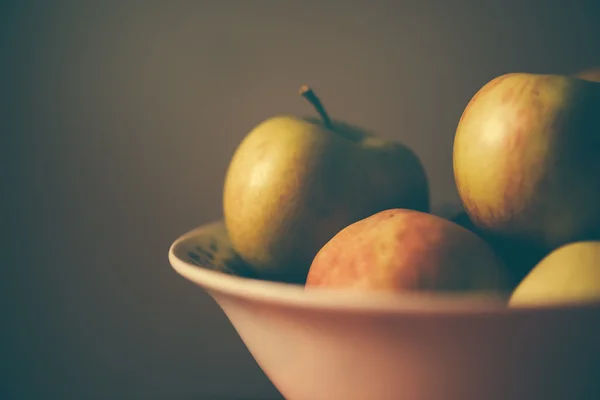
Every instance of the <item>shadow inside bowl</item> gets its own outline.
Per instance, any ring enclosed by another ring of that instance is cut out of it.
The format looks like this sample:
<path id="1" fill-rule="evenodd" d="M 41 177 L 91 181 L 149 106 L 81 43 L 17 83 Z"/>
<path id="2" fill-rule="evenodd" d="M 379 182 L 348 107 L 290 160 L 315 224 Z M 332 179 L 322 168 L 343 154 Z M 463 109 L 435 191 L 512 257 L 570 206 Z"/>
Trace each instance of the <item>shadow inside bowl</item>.
<path id="1" fill-rule="evenodd" d="M 206 231 L 211 233 L 204 235 L 195 235 L 193 242 L 187 242 L 186 254 L 187 258 L 186 261 L 199 267 L 204 268 L 223 273 L 244 278 L 257 279 L 261 279 L 257 273 L 234 251 L 226 230 L 225 225 L 220 221 L 211 223 L 205 226 Z"/>

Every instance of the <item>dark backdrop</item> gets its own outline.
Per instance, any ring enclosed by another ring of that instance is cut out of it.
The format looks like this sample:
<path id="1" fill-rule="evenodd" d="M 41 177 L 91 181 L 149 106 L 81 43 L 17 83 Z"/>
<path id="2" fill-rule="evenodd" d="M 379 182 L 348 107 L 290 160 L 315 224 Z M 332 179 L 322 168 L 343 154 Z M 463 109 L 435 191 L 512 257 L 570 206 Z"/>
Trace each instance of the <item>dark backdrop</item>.
<path id="1" fill-rule="evenodd" d="M 266 399 L 278 396 L 217 306 L 203 291 L 177 276 L 167 261 L 168 246 L 180 233 L 220 216 L 222 180 L 229 158 L 242 137 L 258 122 L 277 113 L 305 113 L 311 109 L 296 95 L 300 83 L 312 84 L 335 117 L 369 127 L 384 136 L 404 141 L 419 154 L 429 173 L 434 204 L 456 200 L 451 167 L 451 150 L 455 126 L 465 105 L 477 89 L 496 75 L 514 71 L 568 73 L 600 63 L 600 15 L 596 1 L 285 1 L 5 1 L 0 2 L 2 148 L 3 210 L 3 279 L 0 397 L 4 399 Z"/>

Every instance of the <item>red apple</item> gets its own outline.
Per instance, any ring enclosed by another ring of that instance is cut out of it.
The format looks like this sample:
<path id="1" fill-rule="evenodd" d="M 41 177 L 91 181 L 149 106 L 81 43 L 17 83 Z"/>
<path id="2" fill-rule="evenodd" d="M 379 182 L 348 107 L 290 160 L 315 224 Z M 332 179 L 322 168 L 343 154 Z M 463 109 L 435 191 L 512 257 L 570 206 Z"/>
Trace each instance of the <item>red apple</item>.
<path id="1" fill-rule="evenodd" d="M 389 209 L 375 214 L 352 224 L 340 231 L 318 252 L 311 265 L 306 283 L 306 287 L 329 287 L 384 291 L 432 291 L 509 290 L 504 265 L 485 242 L 472 232 L 446 219 L 427 213 L 404 209 Z"/>

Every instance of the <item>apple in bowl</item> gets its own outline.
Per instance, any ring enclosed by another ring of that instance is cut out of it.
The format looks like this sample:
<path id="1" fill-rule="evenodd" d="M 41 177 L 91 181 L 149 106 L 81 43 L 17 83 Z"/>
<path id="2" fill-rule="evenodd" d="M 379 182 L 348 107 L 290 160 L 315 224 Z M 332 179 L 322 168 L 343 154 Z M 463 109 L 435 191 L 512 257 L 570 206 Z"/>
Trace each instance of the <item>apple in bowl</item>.
<path id="1" fill-rule="evenodd" d="M 600 394 L 600 304 L 591 302 L 547 305 L 541 304 L 507 307 L 507 297 L 498 292 L 394 291 L 357 290 L 349 288 L 310 287 L 261 279 L 245 266 L 233 249 L 222 220 L 200 227 L 178 238 L 169 249 L 170 263 L 179 274 L 203 288 L 222 309 L 261 368 L 287 400 L 369 399 L 454 400 L 597 399 Z"/>
<path id="2" fill-rule="evenodd" d="M 595 156 L 598 146 L 600 84 L 571 77 L 512 74 L 490 81 L 471 100 L 459 122 L 455 138 L 453 167 L 464 212 L 455 220 L 432 215 L 429 202 L 429 187 L 423 164 L 407 145 L 383 139 L 366 130 L 331 119 L 312 90 L 304 87 L 301 92 L 313 105 L 322 119 L 275 116 L 254 127 L 237 149 L 228 168 L 223 194 L 223 219 L 200 227 L 179 237 L 169 249 L 169 260 L 176 271 L 208 292 L 223 310 L 264 372 L 288 400 L 372 399 L 449 400 L 600 399 L 600 285 L 596 284 L 599 248 L 593 237 L 600 230 L 598 204 L 600 164 Z M 520 249 L 531 250 L 532 256 L 521 257 Z"/>

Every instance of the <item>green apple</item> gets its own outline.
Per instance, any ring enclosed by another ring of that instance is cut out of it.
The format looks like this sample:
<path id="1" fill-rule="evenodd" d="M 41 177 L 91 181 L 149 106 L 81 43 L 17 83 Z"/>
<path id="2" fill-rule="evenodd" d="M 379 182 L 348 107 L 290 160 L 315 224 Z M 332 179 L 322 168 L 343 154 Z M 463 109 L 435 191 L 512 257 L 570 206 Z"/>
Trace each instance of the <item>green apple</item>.
<path id="1" fill-rule="evenodd" d="M 300 92 L 316 109 L 322 119 L 281 115 L 270 118 L 253 128 L 242 141 L 233 156 L 226 174 L 223 195 L 224 218 L 234 250 L 264 278 L 289 282 L 304 282 L 312 260 L 320 248 L 340 230 L 346 226 L 381 210 L 398 207 L 425 211 L 429 210 L 429 189 L 425 170 L 416 154 L 405 145 L 379 137 L 365 130 L 337 121 L 332 121 L 314 92 L 305 86 Z"/>
<path id="2" fill-rule="evenodd" d="M 482 87 L 473 97 L 464 111 L 458 124 L 454 144 L 453 163 L 455 179 L 460 197 L 471 221 L 478 229 L 486 234 L 518 243 L 546 254 L 550 251 L 566 243 L 596 237 L 600 229 L 600 105 L 600 83 L 583 80 L 568 76 L 513 73 L 495 78 Z"/>
<path id="3" fill-rule="evenodd" d="M 364 291 L 385 291 L 390 292 L 413 291 L 445 291 L 462 292 L 471 291 L 510 292 L 505 266 L 488 245 L 474 233 L 444 218 L 427 213 L 403 209 L 391 209 L 380 212 L 350 225 L 334 236 L 318 253 L 313 261 L 307 278 L 306 287 L 320 287 L 354 289 Z"/>
<path id="4" fill-rule="evenodd" d="M 583 241 L 568 244 L 556 249 L 539 262 L 516 288 L 511 296 L 509 303 L 512 306 L 523 306 L 545 304 L 554 304 L 558 303 L 600 301 L 600 241 Z"/>

